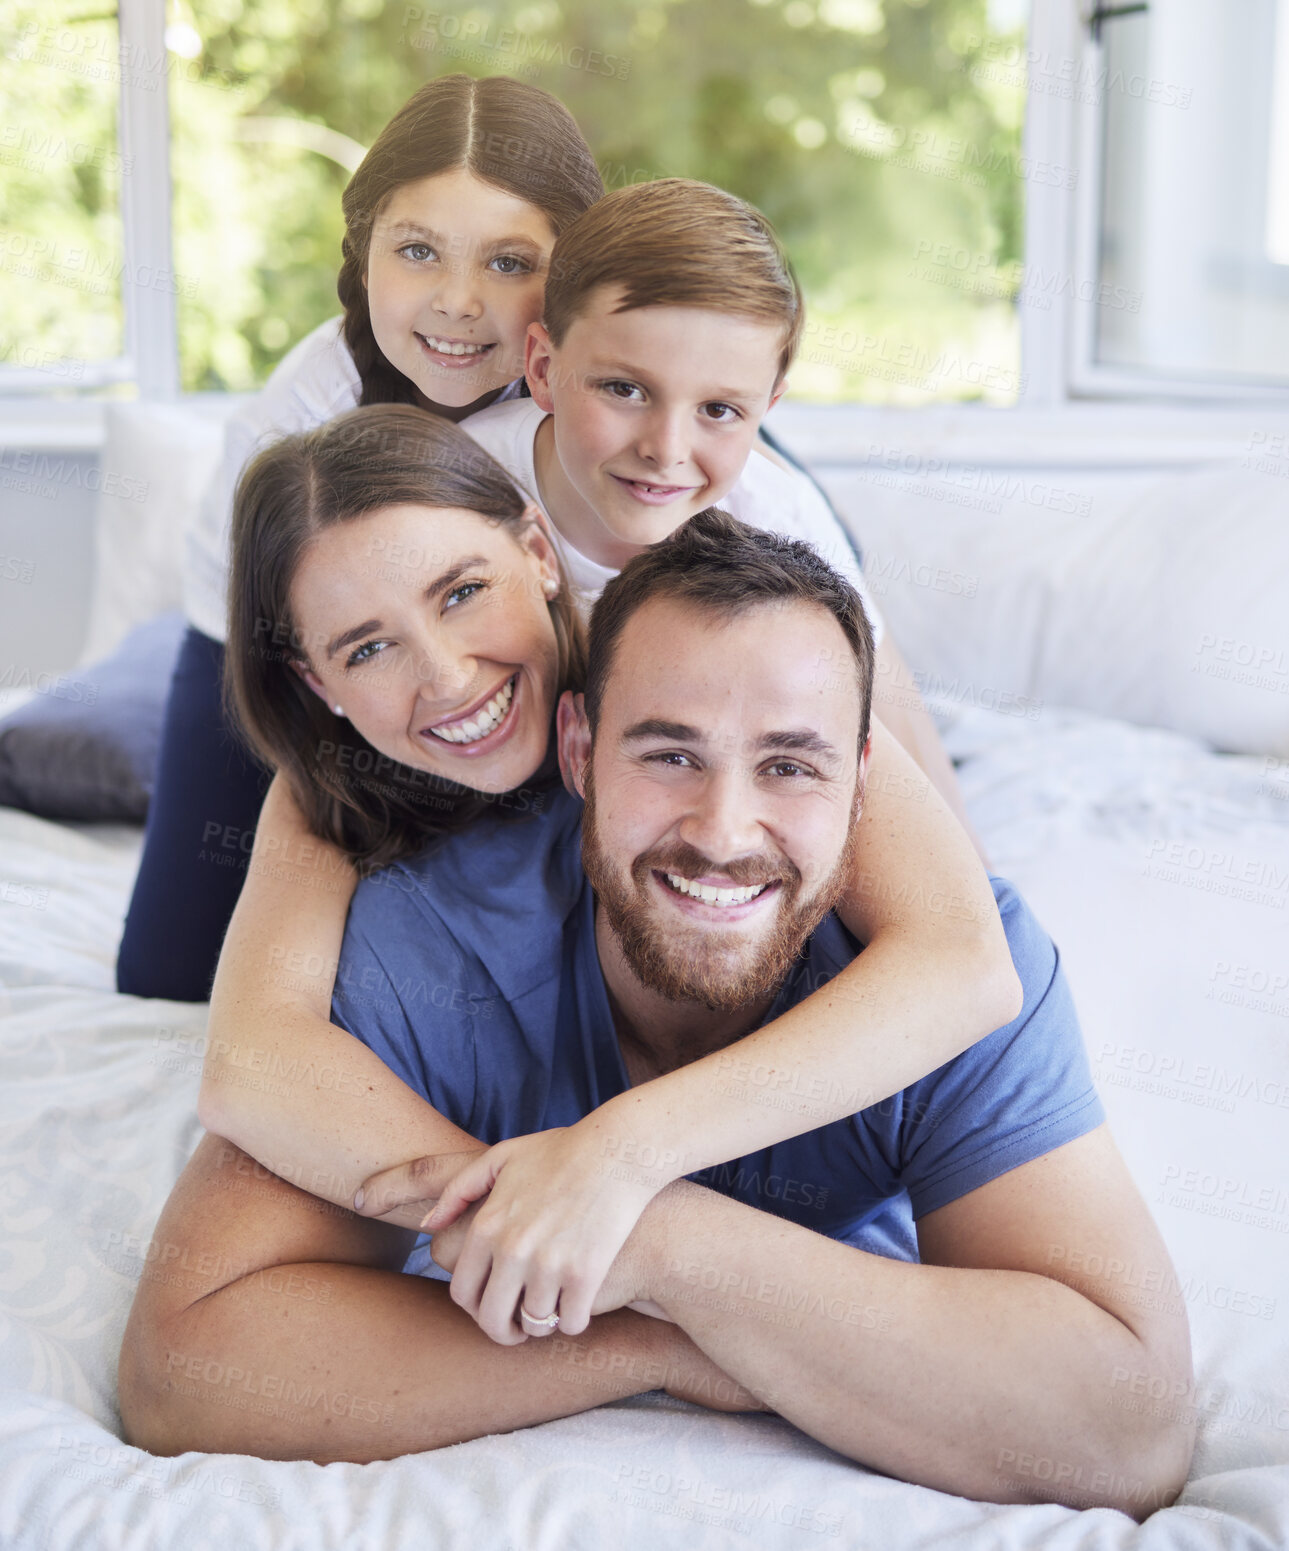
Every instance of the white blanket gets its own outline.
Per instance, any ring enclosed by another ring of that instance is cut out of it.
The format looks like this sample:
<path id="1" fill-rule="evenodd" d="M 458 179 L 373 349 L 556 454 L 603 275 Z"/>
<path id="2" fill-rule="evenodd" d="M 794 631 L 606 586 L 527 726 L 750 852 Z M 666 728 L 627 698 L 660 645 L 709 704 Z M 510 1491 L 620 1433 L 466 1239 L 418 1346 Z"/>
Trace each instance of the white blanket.
<path id="1" fill-rule="evenodd" d="M 1159 1403 L 1197 1408 L 1200 1433 L 1191 1480 L 1180 1502 L 1139 1526 L 1119 1512 L 981 1504 L 890 1480 L 851 1464 L 774 1418 L 720 1416 L 655 1394 L 514 1434 L 366 1467 L 269 1462 L 239 1455 L 156 1459 L 119 1442 L 115 1363 L 144 1248 L 167 1193 L 199 1135 L 194 1109 L 205 1009 L 117 996 L 111 966 L 138 849 L 136 832 L 64 827 L 0 809 L 0 1214 L 0 1543 L 6 1547 L 350 1550 L 468 1546 L 473 1551 L 685 1547 L 1037 1547 L 1225 1551 L 1289 1546 L 1289 985 L 1289 774 L 1261 760 L 1214 757 L 1180 737 L 1047 709 L 1036 721 L 962 713 L 948 731 L 970 807 L 999 872 L 1016 882 L 1060 946 L 1080 1009 L 1089 1050 L 1118 1141 L 1166 1236 L 1190 1311 L 1196 1359 L 1195 1391 Z"/>

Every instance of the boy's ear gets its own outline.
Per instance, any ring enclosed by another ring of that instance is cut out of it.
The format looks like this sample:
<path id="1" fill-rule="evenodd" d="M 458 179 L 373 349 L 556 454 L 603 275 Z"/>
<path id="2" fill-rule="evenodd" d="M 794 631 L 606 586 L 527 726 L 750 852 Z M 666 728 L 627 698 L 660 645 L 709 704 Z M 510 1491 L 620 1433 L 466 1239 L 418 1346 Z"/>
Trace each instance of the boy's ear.
<path id="1" fill-rule="evenodd" d="M 544 325 L 540 323 L 531 323 L 528 328 L 525 344 L 525 376 L 534 402 L 547 414 L 553 413 L 553 397 L 551 391 L 551 380 L 553 375 L 552 342 Z"/>
<path id="2" fill-rule="evenodd" d="M 779 379 L 778 383 L 773 391 L 767 407 L 766 413 L 775 406 L 785 392 L 788 386 L 788 380 L 786 375 L 782 375 Z"/>
<path id="3" fill-rule="evenodd" d="M 585 712 L 583 694 L 564 691 L 557 706 L 557 744 L 560 769 L 564 784 L 571 794 L 581 797 L 585 796 L 585 772 L 590 759 L 591 745 L 590 731 Z"/>

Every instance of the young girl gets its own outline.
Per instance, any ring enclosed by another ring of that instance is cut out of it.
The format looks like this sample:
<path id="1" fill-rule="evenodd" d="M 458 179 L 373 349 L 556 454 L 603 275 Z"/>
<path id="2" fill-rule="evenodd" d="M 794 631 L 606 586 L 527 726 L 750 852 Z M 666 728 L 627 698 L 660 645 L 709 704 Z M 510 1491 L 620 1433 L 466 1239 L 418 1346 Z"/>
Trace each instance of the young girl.
<path id="1" fill-rule="evenodd" d="M 315 426 L 359 404 L 415 403 L 451 421 L 521 391 L 525 331 L 541 316 L 545 269 L 558 232 L 604 192 L 594 158 L 567 110 L 547 92 L 503 76 L 478 80 L 455 74 L 422 87 L 383 130 L 347 187 L 343 201 L 346 229 L 338 290 L 344 314 L 320 326 L 289 353 L 260 394 L 228 424 L 223 462 L 188 544 L 185 602 L 190 624 L 173 676 L 141 863 L 118 957 L 117 988 L 131 994 L 204 1001 L 242 876 L 268 779 L 223 719 L 219 688 L 223 668 L 229 528 L 233 489 L 247 459 L 264 440 Z"/>
<path id="2" fill-rule="evenodd" d="M 556 778 L 548 748 L 558 694 L 581 686 L 580 632 L 542 516 L 464 432 L 408 408 L 361 408 L 310 434 L 289 438 L 257 457 L 238 492 L 228 674 L 240 716 L 257 751 L 278 769 L 215 982 L 199 1113 L 204 1124 L 283 1177 L 343 1206 L 376 1171 L 425 1154 L 469 1151 L 470 1141 L 328 1017 L 353 873 L 410 853 L 491 803 L 521 823 Z M 709 1062 L 637 1086 L 569 1129 L 504 1143 L 478 1194 L 492 1186 L 486 1210 L 515 1224 L 494 1254 L 493 1269 L 524 1270 L 537 1243 L 561 1280 L 561 1329 L 580 1333 L 605 1272 L 651 1196 L 676 1177 L 828 1123 L 888 1097 L 1016 1015 L 1016 980 L 988 881 L 964 833 L 894 740 L 877 722 L 844 922 L 867 948 L 837 979 L 755 1036 L 757 1069 L 774 1074 L 764 1087 L 714 1083 Z M 604 1136 L 675 1139 L 654 1174 L 617 1180 L 601 1169 Z M 427 1046 L 437 1003 L 426 989 Z"/>

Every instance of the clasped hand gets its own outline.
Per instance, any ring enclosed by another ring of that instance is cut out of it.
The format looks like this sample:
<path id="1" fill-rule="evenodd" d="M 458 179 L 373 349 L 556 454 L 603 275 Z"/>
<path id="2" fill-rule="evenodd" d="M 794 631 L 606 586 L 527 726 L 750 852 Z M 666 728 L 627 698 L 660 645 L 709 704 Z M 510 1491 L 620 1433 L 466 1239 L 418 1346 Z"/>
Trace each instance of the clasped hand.
<path id="1" fill-rule="evenodd" d="M 498 1344 L 518 1344 L 538 1331 L 518 1324 L 520 1306 L 539 1318 L 558 1311 L 560 1332 L 575 1336 L 585 1331 L 592 1315 L 625 1306 L 666 1318 L 646 1297 L 634 1255 L 622 1252 L 643 1212 L 669 1180 L 665 1174 L 616 1166 L 607 1170 L 602 1131 L 577 1126 L 518 1136 L 471 1155 L 455 1154 L 415 1159 L 373 1176 L 362 1186 L 360 1215 L 379 1217 L 404 1204 L 437 1201 L 420 1226 L 433 1236 L 434 1261 L 452 1273 L 451 1297 Z"/>

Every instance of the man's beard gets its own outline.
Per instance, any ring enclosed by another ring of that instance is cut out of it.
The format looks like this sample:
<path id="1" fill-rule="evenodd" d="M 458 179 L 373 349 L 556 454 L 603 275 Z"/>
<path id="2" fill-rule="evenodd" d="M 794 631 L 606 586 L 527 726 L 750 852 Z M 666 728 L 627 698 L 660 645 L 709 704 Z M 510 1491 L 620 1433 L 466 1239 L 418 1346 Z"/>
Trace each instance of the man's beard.
<path id="1" fill-rule="evenodd" d="M 591 771 L 586 772 L 582 842 L 583 868 L 630 968 L 644 986 L 669 1000 L 698 1003 L 713 1011 L 735 1011 L 771 998 L 782 985 L 811 933 L 843 894 L 855 851 L 855 827 L 852 822 L 836 865 L 823 885 L 807 898 L 801 898 L 802 875 L 789 861 L 768 856 L 744 858 L 720 867 L 683 842 L 657 848 L 635 859 L 628 879 L 609 858 L 600 841 Z M 653 871 L 691 877 L 721 876 L 735 889 L 772 881 L 778 883 L 780 897 L 769 933 L 754 937 L 735 927 L 727 931 L 686 927 L 678 912 L 674 926 L 664 928 L 649 897 Z"/>

